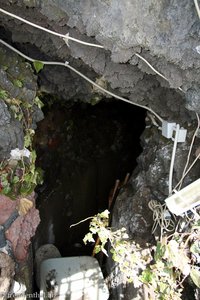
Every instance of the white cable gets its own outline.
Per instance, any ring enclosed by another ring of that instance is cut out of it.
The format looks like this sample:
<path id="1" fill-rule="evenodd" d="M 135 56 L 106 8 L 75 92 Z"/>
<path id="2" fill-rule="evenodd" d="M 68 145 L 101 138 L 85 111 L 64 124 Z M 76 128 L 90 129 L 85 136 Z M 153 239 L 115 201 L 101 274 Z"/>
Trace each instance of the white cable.
<path id="1" fill-rule="evenodd" d="M 96 44 L 94 44 L 86 42 L 80 40 L 69 36 L 69 34 L 64 35 L 53 31 L 36 24 L 16 15 L 9 12 L 0 8 L 0 12 L 4 13 L 27 24 L 34 27 L 47 32 L 56 36 L 63 38 L 63 39 L 68 46 L 68 40 L 71 40 L 79 43 L 85 45 L 94 47 L 103 48 L 104 50 L 104 46 Z M 154 72 L 165 80 L 169 83 L 169 80 L 152 66 L 148 61 L 139 54 L 138 53 L 134 53 L 134 55 L 135 55 L 145 62 Z M 182 88 L 179 87 L 178 89 L 184 93 L 185 93 Z"/>
<path id="2" fill-rule="evenodd" d="M 200 125 L 200 121 L 199 116 L 196 112 L 197 122 L 197 127 L 193 135 L 189 150 L 186 163 L 183 171 L 181 179 L 179 185 L 178 190 L 180 190 L 182 186 L 183 180 L 185 176 L 186 172 L 190 159 L 191 153 L 195 139 L 197 135 Z"/>
<path id="3" fill-rule="evenodd" d="M 158 226 L 160 227 L 161 231 L 161 240 L 162 238 L 163 230 L 169 232 L 174 231 L 175 227 L 175 222 L 172 220 L 171 215 L 165 204 L 162 205 L 162 204 L 155 200 L 150 200 L 148 204 L 148 205 L 150 209 L 153 213 L 153 219 L 154 223 L 152 229 L 152 234 L 154 234 L 155 233 Z M 169 214 L 169 218 L 165 216 Z"/>
<path id="4" fill-rule="evenodd" d="M 137 53 L 135 53 L 135 55 L 145 62 L 152 70 L 162 78 L 168 82 L 169 84 L 169 81 L 164 75 L 159 72 L 145 59 L 140 55 Z M 184 93 L 185 93 L 182 88 L 179 87 L 178 89 Z"/>
<path id="5" fill-rule="evenodd" d="M 72 70 L 78 74 L 93 85 L 97 87 L 99 89 L 115 98 L 123 101 L 128 103 L 142 108 L 150 112 L 156 116 L 158 120 L 162 123 L 163 121 L 163 119 L 152 109 L 146 106 L 138 104 L 139 103 L 132 102 L 132 101 L 120 96 L 116 95 L 116 94 L 109 91 L 105 89 L 96 83 L 94 82 L 86 76 L 68 64 L 67 63 L 66 67 Z"/>
<path id="6" fill-rule="evenodd" d="M 142 108 L 149 111 L 156 116 L 161 123 L 163 122 L 163 120 L 155 111 L 148 107 L 131 101 L 123 97 L 117 95 L 105 89 L 96 83 L 80 72 L 74 68 L 75 67 L 70 66 L 68 62 L 62 63 L 64 62 L 57 62 L 43 61 L 39 61 L 45 65 L 58 65 L 66 67 L 70 69 L 86 80 L 90 83 L 95 86 L 99 89 L 115 98 L 123 101 L 128 103 Z M 32 62 L 38 61 L 24 54 L 20 51 L 16 49 L 4 41 L 0 39 L 0 43 L 1 43 L 10 49 L 26 59 Z"/>
<path id="7" fill-rule="evenodd" d="M 175 187 L 174 189 L 175 189 L 179 186 L 181 182 L 186 176 L 195 164 L 196 163 L 199 158 L 200 160 L 200 153 L 199 153 L 190 166 L 185 173 L 184 177 L 181 178 L 181 179 Z"/>
<path id="8" fill-rule="evenodd" d="M 170 166 L 169 177 L 169 196 L 171 196 L 172 192 L 172 188 L 173 174 L 174 164 L 176 152 L 177 145 L 179 132 L 180 126 L 178 123 L 176 126 L 176 132 L 174 140 L 174 144 L 172 154 Z"/>
<path id="9" fill-rule="evenodd" d="M 198 2 L 198 0 L 194 0 L 195 7 L 199 18 L 200 20 L 200 10 Z"/>
<path id="10" fill-rule="evenodd" d="M 62 37 L 66 43 L 66 40 L 71 40 L 78 43 L 89 46 L 101 48 L 105 48 L 101 45 L 85 42 L 80 40 L 69 36 L 68 34 L 64 35 L 53 31 L 45 28 L 41 26 L 26 20 L 26 19 L 20 17 L 7 11 L 0 8 L 0 12 L 1 12 L 12 17 L 21 21 L 31 26 L 44 31 L 59 37 Z"/>

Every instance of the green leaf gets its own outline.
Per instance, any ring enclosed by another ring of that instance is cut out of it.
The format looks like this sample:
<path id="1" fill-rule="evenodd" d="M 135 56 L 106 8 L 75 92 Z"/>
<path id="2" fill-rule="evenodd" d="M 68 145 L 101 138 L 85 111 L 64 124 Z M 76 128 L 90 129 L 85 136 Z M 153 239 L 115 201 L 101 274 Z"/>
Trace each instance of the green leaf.
<path id="1" fill-rule="evenodd" d="M 166 247 L 166 250 L 164 254 L 164 259 L 167 259 L 167 261 L 172 263 L 174 267 L 178 268 L 185 276 L 189 275 L 190 271 L 190 261 L 185 250 L 186 249 L 181 249 L 178 242 L 172 239 L 172 241 L 171 239 Z"/>
<path id="2" fill-rule="evenodd" d="M 141 277 L 140 277 L 143 283 L 147 283 L 147 284 L 152 282 L 152 281 L 154 277 L 154 275 L 150 269 L 147 269 L 143 271 Z"/>
<path id="3" fill-rule="evenodd" d="M 193 243 L 190 248 L 190 251 L 194 254 L 200 254 L 200 249 L 198 245 L 198 243 Z"/>
<path id="4" fill-rule="evenodd" d="M 83 241 L 86 245 L 87 242 L 95 242 L 94 238 L 93 237 L 92 233 L 87 233 L 89 234 L 86 234 L 83 240 Z"/>
<path id="5" fill-rule="evenodd" d="M 35 187 L 36 186 L 32 184 L 27 182 L 28 181 L 26 181 L 22 183 L 20 190 L 20 194 L 25 196 L 26 195 L 30 194 L 34 189 Z"/>
<path id="6" fill-rule="evenodd" d="M 7 187 L 5 186 L 9 185 L 9 183 L 7 179 L 7 175 L 5 174 L 3 174 L 1 178 L 1 183 L 3 187 Z"/>
<path id="7" fill-rule="evenodd" d="M 158 241 L 157 245 L 154 258 L 155 258 L 156 262 L 157 261 L 163 258 L 163 257 L 165 250 L 165 246 L 164 246 L 159 242 Z"/>
<path id="8" fill-rule="evenodd" d="M 100 245 L 96 245 L 94 249 L 95 254 L 99 253 L 101 250 L 102 250 Z"/>
<path id="9" fill-rule="evenodd" d="M 31 153 L 31 160 L 32 164 L 34 164 L 36 160 L 37 157 L 36 152 L 34 149 Z"/>
<path id="10" fill-rule="evenodd" d="M 34 100 L 34 104 L 36 104 L 40 110 L 44 105 L 44 104 L 40 99 L 38 96 L 37 97 L 36 96 Z"/>
<path id="11" fill-rule="evenodd" d="M 23 87 L 23 85 L 22 81 L 21 81 L 17 79 L 16 78 L 13 82 L 14 86 L 18 87 L 19 88 Z"/>
<path id="12" fill-rule="evenodd" d="M 8 98 L 8 93 L 4 90 L 0 90 L 0 98 L 4 100 L 4 99 Z"/>
<path id="13" fill-rule="evenodd" d="M 38 73 L 43 69 L 44 65 L 41 61 L 34 61 L 33 64 L 34 67 L 37 73 Z"/>
<path id="14" fill-rule="evenodd" d="M 32 144 L 32 139 L 30 135 L 28 133 L 26 136 L 25 134 L 24 141 L 24 147 L 27 148 Z"/>
<path id="15" fill-rule="evenodd" d="M 104 218 L 108 219 L 109 217 L 110 212 L 107 210 L 103 211 L 103 212 L 98 214 L 98 215 L 100 218 Z"/>
<path id="16" fill-rule="evenodd" d="M 13 180 L 12 181 L 13 184 L 15 184 L 19 182 L 19 177 L 18 176 L 14 176 Z"/>
<path id="17" fill-rule="evenodd" d="M 200 271 L 196 269 L 193 268 L 190 273 L 190 275 L 195 285 L 199 288 L 200 288 Z"/>
<path id="18" fill-rule="evenodd" d="M 7 185 L 3 188 L 3 194 L 5 195 L 9 194 L 9 193 L 11 190 L 11 188 L 9 184 Z"/>
<path id="19" fill-rule="evenodd" d="M 168 287 L 169 287 L 167 283 L 161 282 L 159 284 L 159 289 L 160 293 L 165 294 L 167 291 Z"/>

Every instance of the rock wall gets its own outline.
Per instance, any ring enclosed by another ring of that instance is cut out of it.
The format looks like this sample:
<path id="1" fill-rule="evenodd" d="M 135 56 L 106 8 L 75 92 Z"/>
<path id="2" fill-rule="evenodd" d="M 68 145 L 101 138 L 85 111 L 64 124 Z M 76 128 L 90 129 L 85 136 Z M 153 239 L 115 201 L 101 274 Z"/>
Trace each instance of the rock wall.
<path id="1" fill-rule="evenodd" d="M 103 76 L 109 86 L 116 91 L 128 96 L 130 100 L 150 106 L 163 116 L 168 118 L 177 111 L 177 118 L 182 113 L 185 119 L 184 107 L 194 110 L 198 109 L 199 71 L 199 55 L 198 50 L 199 42 L 198 19 L 193 1 L 174 1 L 166 4 L 165 1 L 128 1 L 124 2 L 118 1 L 88 1 L 11 1 L 6 4 L 1 1 L 1 7 L 19 15 L 42 26 L 50 28 L 55 31 L 88 41 L 103 45 L 105 49 L 89 47 L 69 41 L 69 49 L 61 38 L 54 36 L 25 24 L 3 14 L 0 15 L 1 24 L 5 31 L 8 40 L 18 43 L 18 47 L 35 58 L 51 58 L 63 61 L 67 61 L 94 80 Z M 90 85 L 75 75 L 63 68 L 58 67 L 54 68 L 48 67 L 43 71 L 41 82 L 41 89 L 62 95 L 65 99 L 76 98 L 90 102 L 92 89 Z M 138 53 L 148 60 L 150 64 L 167 78 L 168 82 L 153 72 L 135 53 Z M 182 88 L 186 95 L 182 92 L 177 91 L 178 86 Z"/>
<path id="2" fill-rule="evenodd" d="M 91 42 L 103 45 L 104 49 L 89 47 L 69 41 L 69 48 L 62 39 L 46 33 L 0 13 L 1 36 L 5 40 L 13 44 L 20 50 L 36 59 L 67 61 L 93 80 L 103 79 L 109 89 L 120 95 L 127 97 L 134 102 L 151 107 L 164 119 L 174 121 L 185 127 L 188 131 L 186 142 L 178 145 L 174 170 L 173 186 L 180 180 L 187 156 L 191 140 L 196 124 L 195 112 L 200 112 L 200 94 L 199 21 L 193 1 L 184 0 L 180 1 L 149 0 L 141 1 L 100 0 L 70 1 L 11 0 L 7 2 L 0 0 L 1 7 L 20 16 L 52 30 Z M 128 186 L 120 195 L 115 206 L 113 222 L 117 227 L 124 226 L 128 229 L 130 235 L 144 241 L 151 235 L 152 218 L 147 206 L 150 199 L 164 200 L 168 194 L 168 178 L 173 142 L 161 136 L 161 132 L 152 123 L 148 117 L 146 128 L 141 138 L 143 151 L 138 160 L 138 168 L 133 175 Z M 40 72 L 37 87 L 35 76 L 26 74 L 26 78 L 30 76 L 29 84 L 24 93 L 31 90 L 32 96 L 37 90 L 47 93 L 54 94 L 66 101 L 77 101 L 92 102 L 103 98 L 87 82 L 72 72 L 62 67 L 46 67 Z M 12 147 L 21 147 L 23 143 L 23 136 L 21 125 L 10 117 L 4 103 L 0 102 L 0 118 L 1 157 L 6 156 Z M 18 69 L 22 60 L 10 51 L 1 46 L 1 53 L 14 74 L 13 58 Z M 183 184 L 188 184 L 199 176 L 199 169 L 195 166 Z M 5 71 L 1 62 L 0 86 L 8 89 Z M 134 54 L 139 54 L 145 59 L 157 70 L 167 78 L 167 81 L 157 74 L 140 58 Z M 129 295 L 125 298 L 142 299 L 130 286 L 125 294 Z M 116 289 L 113 281 L 113 292 L 116 299 L 120 299 L 120 283 Z M 197 139 L 191 157 L 191 161 L 195 158 L 194 154 L 199 145 L 199 139 Z M 13 93 L 18 96 L 16 88 Z"/>

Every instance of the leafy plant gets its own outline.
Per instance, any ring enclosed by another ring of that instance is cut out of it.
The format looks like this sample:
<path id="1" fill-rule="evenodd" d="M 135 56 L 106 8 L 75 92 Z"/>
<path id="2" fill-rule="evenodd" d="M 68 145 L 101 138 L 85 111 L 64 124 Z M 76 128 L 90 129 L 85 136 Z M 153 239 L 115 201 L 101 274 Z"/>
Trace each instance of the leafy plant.
<path id="1" fill-rule="evenodd" d="M 118 230 L 108 227 L 109 221 L 109 211 L 107 210 L 94 216 L 91 221 L 88 234 L 84 238 L 85 243 L 95 241 L 94 237 L 98 234 L 101 244 L 95 246 L 95 254 L 101 251 L 108 256 L 108 251 L 106 250 L 107 242 L 110 244 L 110 252 L 112 255 L 112 259 L 118 264 L 119 268 L 124 275 L 126 281 L 133 282 L 134 287 L 140 287 L 143 283 L 149 295 L 149 299 L 168 300 L 181 300 L 181 296 L 183 289 L 182 283 L 189 275 L 197 287 L 200 287 L 200 272 L 198 266 L 200 262 L 200 221 L 196 222 L 194 221 L 189 225 L 187 233 L 183 232 L 176 232 L 168 237 L 166 236 L 154 246 L 150 249 L 149 245 L 146 249 L 141 248 L 136 242 L 130 239 L 124 228 Z"/>
<path id="2" fill-rule="evenodd" d="M 32 106 L 36 105 L 40 108 L 44 105 L 39 98 L 40 97 L 36 97 L 32 103 L 15 98 L 11 98 L 5 90 L 0 90 L 0 96 L 9 106 L 10 110 L 14 117 L 22 123 L 24 128 L 24 149 L 21 150 L 17 149 L 13 149 L 11 152 L 11 156 L 9 160 L 5 160 L 0 163 L 0 193 L 4 194 L 14 199 L 19 195 L 27 195 L 31 193 L 37 185 L 42 183 L 42 170 L 35 167 L 36 157 L 36 152 L 32 149 L 32 145 L 33 139 L 35 132 L 32 128 L 32 115 L 34 110 Z M 16 79 L 16 84 L 19 88 L 22 86 L 20 81 Z"/>
<path id="3" fill-rule="evenodd" d="M 25 196 L 29 194 L 33 191 L 37 184 L 42 184 L 42 170 L 35 167 L 36 154 L 35 151 L 32 151 L 29 158 L 25 157 L 21 157 L 21 159 L 17 160 L 12 159 L 8 161 L 6 160 L 1 162 L 0 167 L 0 175 L 1 173 L 0 182 L 0 193 L 10 197 L 10 198 L 15 199 L 19 194 Z"/>
<path id="4" fill-rule="evenodd" d="M 142 250 L 140 246 L 130 239 L 127 233 L 125 228 L 115 230 L 112 228 L 108 227 L 109 217 L 109 211 L 105 210 L 104 212 L 100 213 L 93 217 L 90 226 L 90 232 L 85 236 L 83 240 L 85 244 L 88 242 L 94 242 L 94 235 L 98 234 L 101 244 L 99 245 L 95 245 L 95 254 L 101 251 L 108 256 L 108 252 L 105 248 L 108 241 L 110 244 L 110 253 L 112 254 L 112 258 L 118 265 L 120 269 L 123 273 L 127 282 L 133 282 L 135 287 L 139 287 L 142 283 L 139 279 L 139 274 L 145 267 L 150 262 L 151 258 L 150 252 L 147 248 Z"/>

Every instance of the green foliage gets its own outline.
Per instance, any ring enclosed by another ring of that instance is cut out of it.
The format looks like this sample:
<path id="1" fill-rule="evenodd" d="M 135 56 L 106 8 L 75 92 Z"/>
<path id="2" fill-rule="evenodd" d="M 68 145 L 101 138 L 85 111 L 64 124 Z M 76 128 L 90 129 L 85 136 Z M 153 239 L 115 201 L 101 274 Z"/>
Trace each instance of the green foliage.
<path id="1" fill-rule="evenodd" d="M 0 182 L 0 193 L 10 197 L 10 198 L 15 199 L 19 195 L 25 196 L 29 194 L 33 191 L 37 184 L 42 184 L 42 171 L 40 168 L 36 168 L 35 165 L 36 155 L 35 151 L 32 151 L 29 158 L 22 156 L 20 160 L 16 160 L 2 161 L 0 165 L 0 175 L 1 173 Z"/>
<path id="2" fill-rule="evenodd" d="M 130 240 L 125 228 L 120 229 L 116 230 L 108 227 L 109 217 L 109 211 L 105 209 L 105 211 L 93 217 L 90 226 L 90 231 L 83 239 L 84 243 L 90 242 L 94 242 L 94 235 L 98 234 L 101 244 L 95 246 L 95 254 L 101 251 L 108 256 L 108 251 L 107 253 L 106 246 L 107 242 L 111 243 L 110 244 L 110 253 L 112 254 L 112 258 L 118 265 L 120 269 L 123 273 L 127 281 L 130 282 L 134 281 L 134 286 L 137 287 L 143 283 L 139 279 L 139 275 L 140 271 L 144 269 L 146 264 L 150 262 L 150 253 L 146 250 L 140 251 L 141 249 L 139 245 L 134 242 L 135 241 Z"/>
<path id="3" fill-rule="evenodd" d="M 34 100 L 34 104 L 36 104 L 40 110 L 44 105 L 43 103 L 38 96 L 37 97 L 36 96 Z"/>
<path id="4" fill-rule="evenodd" d="M 198 269 L 192 268 L 191 273 L 190 271 L 190 275 L 195 285 L 199 288 L 200 288 L 200 271 Z"/>
<path id="5" fill-rule="evenodd" d="M 13 82 L 14 86 L 18 87 L 19 88 L 23 87 L 23 85 L 22 81 L 21 81 L 17 79 L 16 78 Z"/>
<path id="6" fill-rule="evenodd" d="M 13 149 L 17 154 L 18 152 L 19 157 L 12 157 L 8 160 L 5 160 L 0 163 L 0 193 L 8 196 L 14 200 L 19 194 L 25 196 L 31 193 L 35 189 L 36 185 L 42 183 L 42 171 L 40 168 L 36 168 L 35 164 L 36 160 L 36 152 L 32 148 L 33 139 L 35 132 L 32 128 L 32 115 L 34 110 L 33 106 L 36 105 L 40 108 L 44 105 L 37 96 L 32 103 L 14 98 L 10 98 L 7 92 L 3 90 L 0 90 L 0 98 L 4 100 L 6 104 L 8 104 L 9 108 L 15 119 L 19 120 L 23 124 L 24 130 L 24 150 Z M 23 87 L 21 81 L 15 79 L 15 85 L 19 87 Z M 23 154 L 23 150 L 29 154 L 27 155 Z"/>
<path id="7" fill-rule="evenodd" d="M 112 259 L 118 264 L 119 268 L 124 275 L 126 281 L 132 282 L 136 288 L 144 284 L 149 295 L 148 299 L 169 300 L 181 300 L 181 296 L 183 288 L 182 283 L 189 275 L 196 286 L 200 288 L 200 272 L 198 266 L 198 260 L 194 257 L 199 257 L 200 249 L 199 250 L 200 238 L 200 221 L 190 223 L 188 233 L 176 232 L 171 236 L 162 238 L 150 251 L 149 246 L 146 250 L 142 248 L 132 240 L 128 236 L 124 227 L 118 230 L 108 227 L 109 219 L 109 211 L 106 211 L 93 217 L 89 227 L 90 232 L 85 236 L 84 241 L 86 243 L 95 241 L 94 237 L 98 234 L 101 244 L 95 246 L 95 254 L 101 251 L 108 256 L 108 251 L 105 249 L 108 241 L 110 245 L 110 252 L 112 255 Z"/>
<path id="8" fill-rule="evenodd" d="M 8 93 L 4 90 L 0 90 L 0 98 L 4 100 L 8 97 Z"/>
<path id="9" fill-rule="evenodd" d="M 34 61 L 33 64 L 34 67 L 37 73 L 38 73 L 43 69 L 44 65 L 41 61 Z"/>

